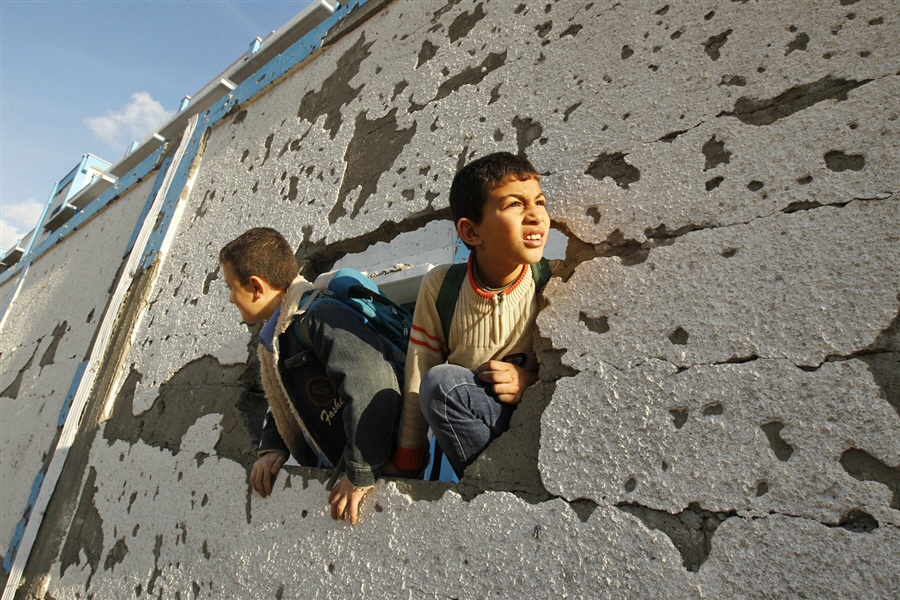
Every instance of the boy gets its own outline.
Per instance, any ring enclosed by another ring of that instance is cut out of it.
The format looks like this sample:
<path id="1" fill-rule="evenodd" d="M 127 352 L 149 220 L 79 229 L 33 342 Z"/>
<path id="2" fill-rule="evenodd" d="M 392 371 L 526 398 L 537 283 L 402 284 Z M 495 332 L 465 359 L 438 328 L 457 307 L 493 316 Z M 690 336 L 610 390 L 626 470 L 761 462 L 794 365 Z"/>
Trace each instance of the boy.
<path id="1" fill-rule="evenodd" d="M 450 265 L 435 268 L 425 276 L 418 296 L 406 364 L 405 398 L 397 449 L 392 466 L 405 473 L 420 471 L 426 458 L 427 430 L 429 426 L 459 478 L 489 443 L 509 427 L 511 417 L 526 388 L 538 381 L 538 366 L 533 351 L 533 332 L 537 313 L 535 283 L 529 265 L 541 261 L 551 222 L 537 172 L 527 159 L 504 152 L 492 154 L 473 161 L 458 172 L 451 185 L 450 204 L 458 234 L 471 253 L 446 340 L 435 301 Z"/>
<path id="2" fill-rule="evenodd" d="M 279 336 L 287 330 L 298 313 L 302 296 L 315 287 L 300 275 L 297 262 L 291 247 L 282 235 L 269 227 L 249 230 L 222 248 L 219 259 L 226 284 L 231 292 L 230 300 L 247 323 L 266 322 L 260 333 L 258 351 L 262 382 L 269 405 L 257 459 L 252 468 L 248 483 L 264 498 L 271 493 L 273 480 L 291 452 L 301 463 L 311 448 L 318 455 L 320 466 L 340 468 L 341 464 L 331 464 L 323 449 L 343 442 L 346 432 L 346 442 L 340 462 L 344 464 L 345 476 L 329 493 L 331 517 L 357 523 L 360 502 L 374 484 L 390 454 L 400 403 L 400 392 L 396 373 L 387 359 L 392 354 L 386 342 L 366 325 L 356 311 L 336 301 L 323 301 L 316 304 L 302 318 L 300 329 L 304 346 L 312 350 L 328 377 L 316 378 L 317 386 L 308 385 L 309 397 L 305 405 L 290 397 L 279 373 Z"/>

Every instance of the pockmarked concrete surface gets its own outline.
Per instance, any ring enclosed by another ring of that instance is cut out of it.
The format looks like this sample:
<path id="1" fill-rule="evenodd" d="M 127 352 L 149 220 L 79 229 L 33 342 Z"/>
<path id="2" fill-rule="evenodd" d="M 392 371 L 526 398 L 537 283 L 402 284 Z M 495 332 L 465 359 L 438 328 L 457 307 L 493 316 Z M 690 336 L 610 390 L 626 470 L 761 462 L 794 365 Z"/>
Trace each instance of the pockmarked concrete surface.
<path id="1" fill-rule="evenodd" d="M 893 598 L 900 589 L 894 558 L 900 553 L 900 337 L 900 238 L 896 175 L 900 17 L 894 1 L 838 0 L 817 3 L 688 1 L 668 2 L 369 1 L 328 36 L 319 52 L 205 130 L 180 196 L 183 210 L 156 265 L 136 277 L 136 298 L 119 321 L 130 342 L 112 349 L 124 370 L 101 375 L 109 384 L 86 413 L 64 491 L 47 512 L 47 530 L 27 569 L 20 597 L 540 597 L 686 598 L 779 596 Z M 239 323 L 217 265 L 218 248 L 251 226 L 268 225 L 285 233 L 309 277 L 343 262 L 376 271 L 396 262 L 429 262 L 447 247 L 448 192 L 454 172 L 472 158 L 497 150 L 526 153 L 540 172 L 555 226 L 566 235 L 566 270 L 545 288 L 536 339 L 542 380 L 527 392 L 507 431 L 452 485 L 403 480 L 379 482 L 356 528 L 329 519 L 323 472 L 298 466 L 280 473 L 272 498 L 254 496 L 245 483 L 265 406 L 254 359 L 257 329 Z M 3 360 L 17 371 L 41 348 L 25 343 Z"/>
<path id="2" fill-rule="evenodd" d="M 87 357 L 91 342 L 108 300 L 109 289 L 115 277 L 135 223 L 152 189 L 152 180 L 137 185 L 53 249 L 32 264 L 3 330 L 0 354 L 0 449 L 0 498 L 0 534 L 3 540 L 3 553 L 26 509 L 35 478 L 52 455 L 60 425 L 61 414 L 80 365 Z M 12 287 L 16 280 L 10 278 L 3 287 Z"/>

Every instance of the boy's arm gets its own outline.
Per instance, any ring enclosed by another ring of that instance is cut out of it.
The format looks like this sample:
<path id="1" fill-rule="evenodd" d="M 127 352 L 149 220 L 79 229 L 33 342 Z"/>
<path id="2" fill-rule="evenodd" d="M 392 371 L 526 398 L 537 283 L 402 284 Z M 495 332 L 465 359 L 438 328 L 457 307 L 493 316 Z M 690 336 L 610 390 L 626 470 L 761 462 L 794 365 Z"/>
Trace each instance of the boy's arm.
<path id="1" fill-rule="evenodd" d="M 258 458 L 253 465 L 248 481 L 252 488 L 263 497 L 270 495 L 272 490 L 272 485 L 280 469 L 286 461 L 289 455 L 289 450 L 278 431 L 273 414 L 270 408 L 266 414 L 263 426 L 260 442 L 257 449 Z"/>
<path id="2" fill-rule="evenodd" d="M 287 455 L 289 454 L 289 449 L 278 431 L 274 416 L 269 408 L 265 416 L 261 437 L 257 450 L 258 457 L 268 452 L 277 451 Z"/>
<path id="3" fill-rule="evenodd" d="M 398 436 L 398 446 L 393 461 L 394 466 L 403 471 L 420 471 L 426 456 L 428 426 L 419 406 L 419 388 L 423 374 L 433 366 L 444 363 L 449 353 L 447 344 L 444 339 L 436 304 L 436 298 L 447 269 L 430 271 L 423 280 L 417 299 L 405 368 L 404 401 Z"/>

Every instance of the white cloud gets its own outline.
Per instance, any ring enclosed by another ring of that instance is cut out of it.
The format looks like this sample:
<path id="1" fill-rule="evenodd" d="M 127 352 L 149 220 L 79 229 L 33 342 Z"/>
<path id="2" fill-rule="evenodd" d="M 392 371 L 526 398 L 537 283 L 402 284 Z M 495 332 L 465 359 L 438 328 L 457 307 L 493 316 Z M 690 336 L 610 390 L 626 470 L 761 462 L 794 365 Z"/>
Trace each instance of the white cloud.
<path id="1" fill-rule="evenodd" d="M 124 149 L 133 141 L 141 140 L 162 124 L 174 113 L 165 110 L 161 103 L 155 100 L 146 92 L 138 92 L 132 95 L 132 101 L 124 106 L 117 112 L 109 112 L 106 116 L 88 118 L 86 122 L 95 135 L 116 149 Z"/>
<path id="2" fill-rule="evenodd" d="M 23 202 L 0 205 L 0 247 L 8 249 L 36 226 L 38 220 L 44 207 L 43 203 L 38 202 L 33 199 L 29 199 Z"/>

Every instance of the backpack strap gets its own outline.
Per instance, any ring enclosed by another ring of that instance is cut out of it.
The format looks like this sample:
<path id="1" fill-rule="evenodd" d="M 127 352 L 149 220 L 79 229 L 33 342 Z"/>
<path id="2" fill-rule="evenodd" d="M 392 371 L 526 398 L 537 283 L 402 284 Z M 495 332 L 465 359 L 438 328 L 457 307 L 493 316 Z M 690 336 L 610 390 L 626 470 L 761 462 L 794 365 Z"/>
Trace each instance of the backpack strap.
<path id="1" fill-rule="evenodd" d="M 449 343 L 449 334 L 450 326 L 455 309 L 462 284 L 467 274 L 467 263 L 458 263 L 451 266 L 448 270 L 442 284 L 435 302 L 444 336 L 444 340 L 445 344 Z"/>
<path id="2" fill-rule="evenodd" d="M 552 271 L 549 259 L 543 258 L 540 261 L 531 265 L 532 274 L 535 281 L 535 291 L 538 295 L 551 277 Z"/>

